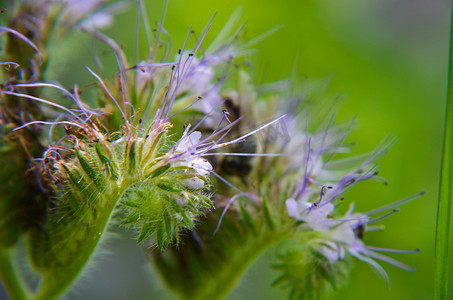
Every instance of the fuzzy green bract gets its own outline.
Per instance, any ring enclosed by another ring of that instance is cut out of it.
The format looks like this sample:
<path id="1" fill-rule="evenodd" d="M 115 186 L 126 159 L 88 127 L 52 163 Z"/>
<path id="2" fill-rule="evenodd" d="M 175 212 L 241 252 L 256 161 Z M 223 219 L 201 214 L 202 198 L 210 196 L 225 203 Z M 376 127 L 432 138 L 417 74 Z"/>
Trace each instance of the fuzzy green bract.
<path id="1" fill-rule="evenodd" d="M 30 233 L 30 245 L 29 252 L 34 268 L 44 275 L 38 299 L 49 299 L 56 294 L 56 289 L 64 289 L 89 260 L 103 235 L 114 213 L 118 213 L 121 224 L 131 226 L 139 232 L 138 241 L 140 243 L 152 236 L 160 250 L 174 240 L 179 240 L 179 231 L 193 228 L 194 222 L 203 211 L 213 206 L 203 189 L 191 189 L 181 184 L 181 180 L 198 176 L 195 172 L 186 167 L 173 167 L 169 165 L 166 145 L 167 131 L 170 124 L 166 123 L 158 126 L 153 125 L 142 133 L 143 137 L 131 137 L 110 142 L 94 125 L 86 135 L 97 137 L 94 141 L 85 136 L 78 140 L 77 145 L 70 149 L 66 157 L 54 163 L 52 169 L 55 180 L 54 191 L 57 196 L 54 209 L 49 209 L 44 227 Z M 180 198 L 186 199 L 186 203 L 181 203 Z"/>

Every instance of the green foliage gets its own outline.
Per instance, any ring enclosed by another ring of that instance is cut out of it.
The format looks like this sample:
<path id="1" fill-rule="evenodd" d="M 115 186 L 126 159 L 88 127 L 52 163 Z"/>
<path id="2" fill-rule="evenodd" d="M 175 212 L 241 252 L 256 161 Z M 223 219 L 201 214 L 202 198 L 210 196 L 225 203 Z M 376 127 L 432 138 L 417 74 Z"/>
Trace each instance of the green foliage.
<path id="1" fill-rule="evenodd" d="M 449 260 L 449 250 L 451 236 L 450 232 L 452 215 L 453 189 L 453 117 L 453 51 L 453 6 L 450 32 L 450 44 L 449 63 L 447 87 L 446 114 L 443 143 L 443 148 L 441 172 L 438 203 L 437 218 L 435 249 L 435 299 L 440 300 L 448 299 L 448 273 L 450 269 Z"/>
<path id="2" fill-rule="evenodd" d="M 330 290 L 337 288 L 345 284 L 350 268 L 350 258 L 339 261 L 335 264 L 330 263 L 320 254 L 310 246 L 310 241 L 315 237 L 308 237 L 301 234 L 300 235 L 284 241 L 280 246 L 277 254 L 279 262 L 274 264 L 273 267 L 280 271 L 281 275 L 274 281 L 273 286 L 278 286 L 290 290 L 289 299 L 295 300 L 298 299 L 325 299 Z"/>

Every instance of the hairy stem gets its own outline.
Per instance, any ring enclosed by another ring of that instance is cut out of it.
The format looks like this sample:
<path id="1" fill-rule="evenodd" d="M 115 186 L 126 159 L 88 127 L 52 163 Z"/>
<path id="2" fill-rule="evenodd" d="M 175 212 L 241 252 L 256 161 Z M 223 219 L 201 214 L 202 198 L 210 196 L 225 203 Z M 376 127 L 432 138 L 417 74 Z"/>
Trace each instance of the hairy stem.
<path id="1" fill-rule="evenodd" d="M 230 293 L 232 289 L 236 287 L 243 275 L 256 260 L 261 255 L 272 246 L 284 239 L 285 235 L 274 234 L 277 232 L 271 232 L 270 234 L 266 234 L 248 242 L 240 251 L 234 251 L 236 252 L 231 254 L 234 255 L 220 272 L 208 282 L 206 282 L 205 288 L 200 290 L 200 292 L 196 297 L 197 300 L 206 300 L 223 299 Z"/>
<path id="2" fill-rule="evenodd" d="M 0 275 L 3 284 L 12 300 L 27 300 L 31 299 L 30 295 L 28 290 L 17 273 L 11 255 L 10 250 L 0 249 Z"/>
<path id="3" fill-rule="evenodd" d="M 84 268 L 93 256 L 101 238 L 106 231 L 115 207 L 119 198 L 120 193 L 116 190 L 104 197 L 108 200 L 102 213 L 97 221 L 90 230 L 90 238 L 86 240 L 84 246 L 76 257 L 74 257 L 74 261 L 71 265 L 50 273 L 44 276 L 40 288 L 37 293 L 36 300 L 47 300 L 56 299 L 68 289 L 69 289 L 79 276 Z"/>

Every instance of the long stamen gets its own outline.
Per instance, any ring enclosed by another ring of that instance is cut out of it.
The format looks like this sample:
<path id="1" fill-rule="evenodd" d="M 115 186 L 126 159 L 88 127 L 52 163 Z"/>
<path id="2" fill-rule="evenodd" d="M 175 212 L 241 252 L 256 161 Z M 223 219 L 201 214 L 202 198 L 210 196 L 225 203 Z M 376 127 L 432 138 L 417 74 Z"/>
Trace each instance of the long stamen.
<path id="1" fill-rule="evenodd" d="M 415 199 L 419 197 L 424 195 L 426 193 L 423 191 L 414 195 L 398 201 L 381 207 L 367 212 L 366 214 L 369 215 L 374 215 L 374 214 L 382 212 L 398 207 Z"/>
<path id="2" fill-rule="evenodd" d="M 405 250 L 386 248 L 376 247 L 370 246 L 366 246 L 366 249 L 373 251 L 381 252 L 396 253 L 400 253 L 407 254 L 416 253 L 420 252 L 420 249 Z"/>
<path id="3" fill-rule="evenodd" d="M 101 78 L 87 66 L 86 67 L 91 74 L 97 79 L 105 91 L 115 104 L 119 110 L 122 116 L 126 126 L 129 124 L 125 114 L 121 107 L 120 107 L 118 103 L 109 90 Z"/>
<path id="4" fill-rule="evenodd" d="M 365 249 L 364 254 L 365 254 L 370 257 L 377 259 L 390 264 L 406 271 L 412 272 L 416 270 L 412 267 L 387 256 L 371 251 L 366 251 Z"/>
<path id="5" fill-rule="evenodd" d="M 390 212 L 380 217 L 373 219 L 368 222 L 368 224 L 371 224 L 382 220 L 383 219 L 384 219 L 400 211 L 399 209 L 395 209 Z"/>
<path id="6" fill-rule="evenodd" d="M 87 109 L 83 104 L 78 96 L 77 90 L 77 86 L 74 86 L 74 95 L 68 91 L 64 88 L 56 84 L 52 84 L 48 83 L 38 82 L 38 83 L 16 84 L 15 87 L 49 87 L 57 89 L 61 91 L 73 100 L 77 106 L 82 112 L 91 114 L 96 115 L 100 115 L 103 113 L 98 113 L 92 110 Z"/>
<path id="7" fill-rule="evenodd" d="M 27 123 L 13 129 L 12 131 L 20 130 L 21 129 L 28 126 L 36 124 L 51 125 L 62 124 L 66 124 L 75 126 L 81 128 L 83 128 L 80 124 L 72 122 L 66 121 L 56 121 L 52 122 L 38 121 L 30 121 L 32 122 L 27 122 Z"/>
<path id="8" fill-rule="evenodd" d="M 10 61 L 2 61 L 4 62 L 0 62 L 0 65 L 6 65 L 6 67 L 5 68 L 9 70 L 9 69 L 11 66 L 15 69 L 19 68 L 21 66 L 18 63 Z"/>
<path id="9" fill-rule="evenodd" d="M 248 137 L 261 130 L 277 122 L 288 115 L 284 114 L 276 119 L 256 129 L 240 137 L 228 142 L 220 144 L 213 148 L 214 149 L 227 146 L 228 145 L 236 143 L 243 140 L 247 137 Z"/>
<path id="10" fill-rule="evenodd" d="M 12 92 L 8 91 L 0 91 L 0 93 L 21 97 L 33 100 L 44 103 L 48 105 L 53 106 L 57 108 L 59 108 L 69 113 L 79 120 L 82 121 L 72 110 L 67 108 L 63 106 L 50 101 L 33 96 L 25 94 Z"/>
<path id="11" fill-rule="evenodd" d="M 236 200 L 241 197 L 245 197 L 250 198 L 254 195 L 252 193 L 248 193 L 242 192 L 241 193 L 234 195 L 227 203 L 220 217 L 216 227 L 213 233 L 213 235 L 217 235 L 216 234 L 220 228 L 222 222 L 224 217 L 226 214 L 229 208 L 233 203 Z"/>
<path id="12" fill-rule="evenodd" d="M 217 153 L 206 153 L 201 156 L 205 156 L 224 155 L 235 156 L 256 157 L 274 157 L 285 156 L 285 154 L 279 153 L 219 153 L 215 152 Z"/>
<path id="13" fill-rule="evenodd" d="M 1 26 L 0 27 L 0 33 L 4 32 L 8 32 L 20 38 L 21 39 L 36 51 L 40 58 L 39 64 L 41 64 L 43 60 L 43 57 L 37 46 L 30 40 L 25 36 L 19 32 L 13 29 L 7 27 Z"/>

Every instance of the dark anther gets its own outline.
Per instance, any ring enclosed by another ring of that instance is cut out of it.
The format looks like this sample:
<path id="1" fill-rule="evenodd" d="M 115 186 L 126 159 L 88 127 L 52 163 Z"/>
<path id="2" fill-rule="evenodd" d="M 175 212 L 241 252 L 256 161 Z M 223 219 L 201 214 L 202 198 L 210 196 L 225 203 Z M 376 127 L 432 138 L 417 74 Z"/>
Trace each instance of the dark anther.
<path id="1" fill-rule="evenodd" d="M 181 54 L 181 49 L 179 49 L 178 52 L 178 54 Z"/>
<path id="2" fill-rule="evenodd" d="M 193 53 L 189 53 L 188 55 L 189 57 L 195 55 Z"/>
<path id="3" fill-rule="evenodd" d="M 140 117 L 139 121 L 140 125 L 142 123 L 142 119 Z"/>
<path id="4" fill-rule="evenodd" d="M 146 139 L 150 136 L 148 135 L 146 135 L 145 138 Z"/>
<path id="5" fill-rule="evenodd" d="M 204 97 L 202 96 L 198 96 L 198 99 L 204 99 Z"/>

